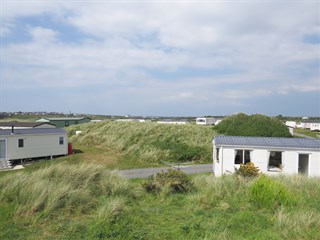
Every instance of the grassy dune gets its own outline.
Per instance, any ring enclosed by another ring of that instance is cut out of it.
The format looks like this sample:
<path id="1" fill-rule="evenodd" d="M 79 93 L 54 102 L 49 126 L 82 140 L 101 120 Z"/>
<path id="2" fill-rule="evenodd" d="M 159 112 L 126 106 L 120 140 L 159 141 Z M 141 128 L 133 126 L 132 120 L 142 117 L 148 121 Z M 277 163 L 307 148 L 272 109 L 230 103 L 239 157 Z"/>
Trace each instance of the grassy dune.
<path id="1" fill-rule="evenodd" d="M 210 162 L 212 153 L 212 139 L 215 134 L 211 127 L 206 127 L 194 125 L 165 125 L 154 123 L 118 122 L 106 121 L 108 122 L 95 123 L 72 126 L 68 127 L 70 141 L 81 148 L 88 147 L 111 150 L 121 154 L 123 158 L 127 158 L 138 163 L 138 165 L 149 166 L 161 164 L 161 161 L 182 162 L 192 161 L 197 162 Z M 83 131 L 80 135 L 74 135 L 77 130 Z"/>

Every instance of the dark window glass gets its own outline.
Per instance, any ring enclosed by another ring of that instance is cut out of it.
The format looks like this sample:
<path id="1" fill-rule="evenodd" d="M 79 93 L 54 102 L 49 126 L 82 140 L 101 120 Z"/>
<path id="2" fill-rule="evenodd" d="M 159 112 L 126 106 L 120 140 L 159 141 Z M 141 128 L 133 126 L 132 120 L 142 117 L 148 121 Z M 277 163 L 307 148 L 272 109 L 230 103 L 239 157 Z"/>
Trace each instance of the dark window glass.
<path id="1" fill-rule="evenodd" d="M 235 160 L 235 164 L 243 164 L 243 150 L 236 150 Z"/>
<path id="2" fill-rule="evenodd" d="M 19 148 L 23 148 L 24 146 L 24 139 L 18 139 L 18 146 Z"/>

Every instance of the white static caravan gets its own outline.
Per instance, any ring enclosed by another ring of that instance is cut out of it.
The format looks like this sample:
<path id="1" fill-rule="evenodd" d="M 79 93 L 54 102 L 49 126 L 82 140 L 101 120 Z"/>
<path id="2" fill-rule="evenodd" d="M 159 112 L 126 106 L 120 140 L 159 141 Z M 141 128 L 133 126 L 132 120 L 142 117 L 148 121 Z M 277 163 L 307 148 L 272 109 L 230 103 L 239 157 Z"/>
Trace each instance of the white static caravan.
<path id="1" fill-rule="evenodd" d="M 216 118 L 202 117 L 198 117 L 200 118 L 196 118 L 196 124 L 199 125 L 214 125 L 216 120 L 214 119 Z"/>
<path id="2" fill-rule="evenodd" d="M 56 128 L 33 128 L 31 129 L 22 129 L 0 130 L 0 167 L 4 168 L 9 165 L 12 160 L 26 159 L 44 157 L 49 157 L 63 155 L 67 155 L 68 151 L 68 139 L 66 131 L 64 129 Z"/>
<path id="3" fill-rule="evenodd" d="M 252 162 L 259 168 L 261 172 L 269 175 L 292 174 L 304 174 L 313 177 L 315 176 L 320 177 L 320 140 L 316 139 L 296 138 L 282 138 L 260 137 L 223 136 L 216 136 L 213 140 L 213 171 L 216 177 L 229 173 L 234 173 L 235 168 L 239 168 L 240 164 L 244 164 L 248 162 Z"/>

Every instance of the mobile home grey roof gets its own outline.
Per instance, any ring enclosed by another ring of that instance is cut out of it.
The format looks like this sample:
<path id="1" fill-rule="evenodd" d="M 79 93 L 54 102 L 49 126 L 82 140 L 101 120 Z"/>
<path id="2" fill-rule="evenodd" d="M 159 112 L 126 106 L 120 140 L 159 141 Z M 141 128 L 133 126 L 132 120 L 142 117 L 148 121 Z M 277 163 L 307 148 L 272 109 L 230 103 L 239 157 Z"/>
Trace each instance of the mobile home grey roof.
<path id="1" fill-rule="evenodd" d="M 264 137 L 254 137 L 232 136 L 216 136 L 213 141 L 216 146 L 250 147 L 275 148 L 284 148 L 307 149 L 311 149 L 320 150 L 320 140 L 318 139 L 295 138 L 286 138 Z"/>
<path id="2" fill-rule="evenodd" d="M 30 128 L 40 126 L 44 124 L 46 124 L 54 126 L 56 126 L 49 123 L 35 122 L 0 122 L 0 128 L 1 126 L 4 127 L 12 127 L 10 126 L 19 127 L 32 127 Z"/>
<path id="3" fill-rule="evenodd" d="M 31 129 L 14 129 L 14 135 L 25 135 L 50 134 L 66 134 L 66 132 L 64 129 L 58 128 L 33 128 Z M 6 129 L 4 130 L 0 130 L 0 137 L 3 136 L 13 135 L 12 134 L 11 129 Z"/>

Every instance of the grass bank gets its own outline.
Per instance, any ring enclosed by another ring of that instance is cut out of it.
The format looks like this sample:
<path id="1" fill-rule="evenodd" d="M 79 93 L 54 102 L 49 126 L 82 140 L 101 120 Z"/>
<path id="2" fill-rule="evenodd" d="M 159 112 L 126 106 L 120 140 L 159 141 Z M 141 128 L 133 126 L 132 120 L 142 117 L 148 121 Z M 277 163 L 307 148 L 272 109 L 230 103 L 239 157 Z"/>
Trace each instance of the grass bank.
<path id="1" fill-rule="evenodd" d="M 277 178 L 244 179 L 231 176 L 225 176 L 218 178 L 209 175 L 197 175 L 192 178 L 194 188 L 190 192 L 178 194 L 169 194 L 167 190 L 159 194 L 153 194 L 145 192 L 142 187 L 142 180 L 127 181 L 118 177 L 113 173 L 98 165 L 86 164 L 79 164 L 69 165 L 61 163 L 32 171 L 16 172 L 0 176 L 0 239 L 269 239 L 320 239 L 320 203 L 320 186 L 319 179 L 296 176 Z M 280 190 L 280 197 L 259 201 L 267 194 L 276 197 Z"/>
<path id="2" fill-rule="evenodd" d="M 166 125 L 154 123 L 120 122 L 107 121 L 106 122 L 86 124 L 71 126 L 67 129 L 69 133 L 70 140 L 73 144 L 81 149 L 86 148 L 98 149 L 106 151 L 112 151 L 120 156 L 118 163 L 123 162 L 120 165 L 132 167 L 132 161 L 135 166 L 156 166 L 163 163 L 160 161 L 177 162 L 189 162 L 206 163 L 211 162 L 212 148 L 212 139 L 215 133 L 212 127 L 206 127 L 194 125 Z M 80 135 L 75 135 L 75 131 L 82 131 Z"/>

